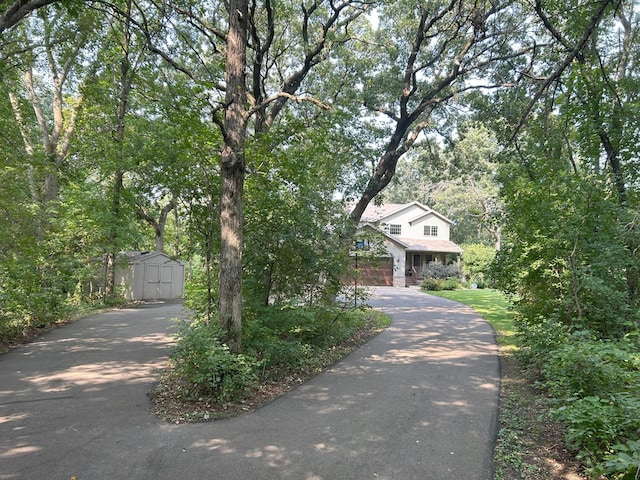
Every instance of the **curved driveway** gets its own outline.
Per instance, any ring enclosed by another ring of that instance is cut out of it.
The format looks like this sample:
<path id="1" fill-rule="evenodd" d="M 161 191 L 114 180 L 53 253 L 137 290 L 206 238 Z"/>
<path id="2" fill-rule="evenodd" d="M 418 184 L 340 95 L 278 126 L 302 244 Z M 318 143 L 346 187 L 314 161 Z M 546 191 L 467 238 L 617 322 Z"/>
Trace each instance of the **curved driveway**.
<path id="1" fill-rule="evenodd" d="M 203 424 L 169 425 L 150 415 L 147 394 L 166 359 L 174 318 L 182 315 L 180 304 L 158 304 L 140 308 L 114 311 L 90 317 L 54 331 L 35 342 L 0 356 L 0 479 L 132 479 L 319 480 L 371 479 L 400 480 L 488 480 L 492 478 L 492 452 L 496 429 L 499 370 L 493 331 L 472 309 L 410 289 L 376 288 L 369 303 L 392 314 L 393 322 L 388 329 L 320 375 L 256 411 L 240 417 Z"/>

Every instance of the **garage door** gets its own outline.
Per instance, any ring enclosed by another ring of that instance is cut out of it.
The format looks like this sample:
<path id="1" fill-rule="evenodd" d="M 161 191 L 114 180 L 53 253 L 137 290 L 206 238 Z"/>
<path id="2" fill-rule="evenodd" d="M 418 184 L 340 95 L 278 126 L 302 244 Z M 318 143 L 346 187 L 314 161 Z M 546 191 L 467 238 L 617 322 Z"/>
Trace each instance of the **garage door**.
<path id="1" fill-rule="evenodd" d="M 376 286 L 393 286 L 393 259 L 384 257 L 385 258 L 367 259 L 358 259 L 358 268 L 360 271 L 359 283 L 363 285 Z"/>

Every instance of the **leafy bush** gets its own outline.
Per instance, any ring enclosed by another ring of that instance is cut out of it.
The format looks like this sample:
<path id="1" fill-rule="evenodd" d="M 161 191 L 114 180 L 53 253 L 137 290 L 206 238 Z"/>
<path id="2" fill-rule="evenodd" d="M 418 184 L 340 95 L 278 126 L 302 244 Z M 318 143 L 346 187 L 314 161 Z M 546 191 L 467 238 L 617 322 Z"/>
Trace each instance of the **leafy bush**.
<path id="1" fill-rule="evenodd" d="M 424 278 L 420 285 L 420 289 L 427 291 L 455 290 L 460 287 L 460 282 L 455 279 L 446 279 Z"/>
<path id="2" fill-rule="evenodd" d="M 290 306 L 283 307 L 261 306 L 245 312 L 243 331 L 243 342 L 244 354 L 234 354 L 221 342 L 220 331 L 201 320 L 196 320 L 181 330 L 172 359 L 173 374 L 181 380 L 184 398 L 191 400 L 205 398 L 220 402 L 240 399 L 258 385 L 260 378 L 275 380 L 284 376 L 308 375 L 335 361 L 340 355 L 342 343 L 353 338 L 361 328 L 379 328 L 389 323 L 387 317 L 369 309 L 309 308 Z"/>
<path id="3" fill-rule="evenodd" d="M 465 244 L 461 246 L 464 252 L 462 256 L 464 278 L 470 283 L 474 283 L 480 288 L 484 288 L 488 282 L 489 278 L 489 272 L 491 264 L 495 257 L 496 253 L 495 248 L 482 244 Z"/>
<path id="4" fill-rule="evenodd" d="M 583 335 L 573 335 L 567 345 L 562 346 L 548 356 L 547 361 L 542 363 L 541 369 L 545 381 L 544 385 L 556 397 L 569 397 L 579 392 L 584 396 L 606 395 L 611 392 L 622 391 L 631 387 L 638 374 L 640 357 L 615 343 L 598 340 L 582 339 Z"/>
<path id="5" fill-rule="evenodd" d="M 612 478 L 619 478 L 633 469 L 637 445 L 629 443 L 640 435 L 640 398 L 637 394 L 640 389 L 640 355 L 636 338 L 632 334 L 620 341 L 595 339 L 596 335 L 589 331 L 568 332 L 568 327 L 557 321 L 545 320 L 535 324 L 527 323 L 522 324 L 521 336 L 523 343 L 519 355 L 539 378 L 539 384 L 549 392 L 559 406 L 554 409 L 554 415 L 567 426 L 566 440 L 567 446 L 575 451 L 589 468 L 590 474 L 596 476 L 605 473 Z"/>
<path id="6" fill-rule="evenodd" d="M 338 345 L 350 338 L 360 329 L 368 325 L 380 326 L 380 319 L 376 312 L 365 309 L 319 308 L 305 308 L 289 306 L 281 307 L 270 306 L 255 309 L 248 315 L 243 336 L 243 341 L 246 350 L 263 363 L 265 371 L 272 375 L 277 375 L 284 370 L 310 372 L 323 363 L 322 352 Z"/>
<path id="7" fill-rule="evenodd" d="M 182 329 L 178 339 L 172 359 L 175 373 L 184 379 L 186 383 L 184 394 L 186 398 L 193 399 L 201 397 L 208 397 L 213 398 L 220 402 L 241 398 L 257 380 L 256 372 L 259 367 L 258 361 L 248 355 L 232 353 L 227 345 L 221 342 L 219 332 L 213 327 L 202 321 L 196 321 Z"/>
<path id="8" fill-rule="evenodd" d="M 530 372 L 539 372 L 543 367 L 551 354 L 561 348 L 568 343 L 570 337 L 568 328 L 565 324 L 553 319 L 542 318 L 535 322 L 523 321 L 522 317 L 516 317 L 516 323 L 518 330 L 517 339 L 520 347 L 517 352 L 517 355 L 522 364 L 525 365 Z"/>
<path id="9" fill-rule="evenodd" d="M 609 454 L 605 455 L 603 462 L 600 469 L 604 475 L 616 475 L 609 478 L 616 478 L 620 480 L 637 480 L 640 473 L 640 440 L 630 440 L 622 444 L 617 444 L 612 446 Z"/>
<path id="10" fill-rule="evenodd" d="M 452 264 L 446 265 L 442 263 L 438 262 L 430 262 L 425 265 L 422 271 L 422 276 L 426 278 L 433 279 L 448 279 L 452 278 L 459 279 L 461 275 L 460 267 L 456 264 Z"/>
<path id="11" fill-rule="evenodd" d="M 567 403 L 555 410 L 555 416 L 566 424 L 568 428 L 566 438 L 567 446 L 572 449 L 578 451 L 578 456 L 589 466 L 594 473 L 605 468 L 603 461 L 604 454 L 610 451 L 615 444 L 620 452 L 620 443 L 637 437 L 640 427 L 640 398 L 630 393 L 618 393 L 607 397 L 593 396 L 588 396 L 580 398 L 574 397 L 567 399 Z M 613 466 L 618 463 L 610 453 L 607 462 L 609 473 L 621 473 L 613 471 Z M 625 463 L 622 467 L 626 470 L 629 465 Z"/>

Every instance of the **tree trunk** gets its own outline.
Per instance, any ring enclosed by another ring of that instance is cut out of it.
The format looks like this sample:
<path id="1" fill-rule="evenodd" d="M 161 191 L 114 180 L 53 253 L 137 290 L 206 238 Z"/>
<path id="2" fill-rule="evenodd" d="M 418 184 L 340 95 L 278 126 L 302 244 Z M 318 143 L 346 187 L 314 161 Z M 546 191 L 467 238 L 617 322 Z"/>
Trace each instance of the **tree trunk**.
<path id="1" fill-rule="evenodd" d="M 230 0 L 229 5 L 229 30 L 227 39 L 226 74 L 226 105 L 224 127 L 224 141 L 221 157 L 221 209 L 220 216 L 221 238 L 219 285 L 219 316 L 218 323 L 224 332 L 224 340 L 233 352 L 241 352 L 242 306 L 243 193 L 245 174 L 245 158 L 244 147 L 246 134 L 247 100 L 245 78 L 247 35 L 248 0 Z"/>
<path id="2" fill-rule="evenodd" d="M 133 74 L 129 58 L 129 49 L 131 36 L 130 27 L 130 16 L 132 1 L 128 0 L 127 5 L 127 15 L 124 19 L 122 41 L 122 57 L 120 67 L 120 83 L 119 100 L 114 137 L 115 144 L 121 147 L 125 136 L 125 124 Z M 115 259 L 118 251 L 119 235 L 119 221 L 121 214 L 121 206 L 124 172 L 116 158 L 116 165 L 112 195 L 111 215 L 112 217 L 109 235 L 109 247 L 107 267 L 107 281 L 104 294 L 108 297 L 115 295 Z M 118 152 L 123 150 L 119 147 Z"/>
<path id="3" fill-rule="evenodd" d="M 117 253 L 118 233 L 118 220 L 120 216 L 121 206 L 121 198 L 123 186 L 123 179 L 124 175 L 120 168 L 115 173 L 113 187 L 111 208 L 112 224 L 109 231 L 109 245 L 110 249 L 107 254 L 106 273 L 105 297 L 113 297 L 115 294 L 115 270 Z"/>
<path id="4" fill-rule="evenodd" d="M 149 214 L 145 208 L 139 205 L 137 212 L 139 217 L 146 222 L 153 228 L 155 236 L 155 252 L 164 252 L 165 232 L 167 219 L 170 212 L 177 209 L 177 203 L 175 199 L 171 199 L 162 209 L 157 220 Z M 176 246 L 176 255 L 178 250 Z"/>

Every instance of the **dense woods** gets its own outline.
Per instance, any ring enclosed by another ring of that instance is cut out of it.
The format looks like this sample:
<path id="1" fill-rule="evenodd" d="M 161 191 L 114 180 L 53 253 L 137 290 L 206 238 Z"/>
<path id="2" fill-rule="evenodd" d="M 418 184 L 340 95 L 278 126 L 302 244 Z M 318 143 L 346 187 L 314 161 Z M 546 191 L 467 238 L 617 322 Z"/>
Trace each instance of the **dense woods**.
<path id="1" fill-rule="evenodd" d="M 558 400 L 558 415 L 568 425 L 569 445 L 585 459 L 589 474 L 629 479 L 640 461 L 640 366 L 639 349 L 640 297 L 639 28 L 639 7 L 634 0 L 473 0 L 210 1 L 180 0 L 174 2 L 7 0 L 0 2 L 0 336 L 4 343 L 89 305 L 120 301 L 114 272 L 118 251 L 159 250 L 188 263 L 187 301 L 199 317 L 180 348 L 185 358 L 214 348 L 217 365 L 229 365 L 226 387 L 245 384 L 262 367 L 286 349 L 274 329 L 302 322 L 332 328 L 337 294 L 353 294 L 340 282 L 348 268 L 350 239 L 367 204 L 382 198 L 394 201 L 422 201 L 456 221 L 452 238 L 460 244 L 495 248 L 497 256 L 485 278 L 512 296 L 520 323 L 523 361 Z M 220 384 L 207 386 L 219 396 Z M 185 362 L 185 374 L 196 375 Z"/>

